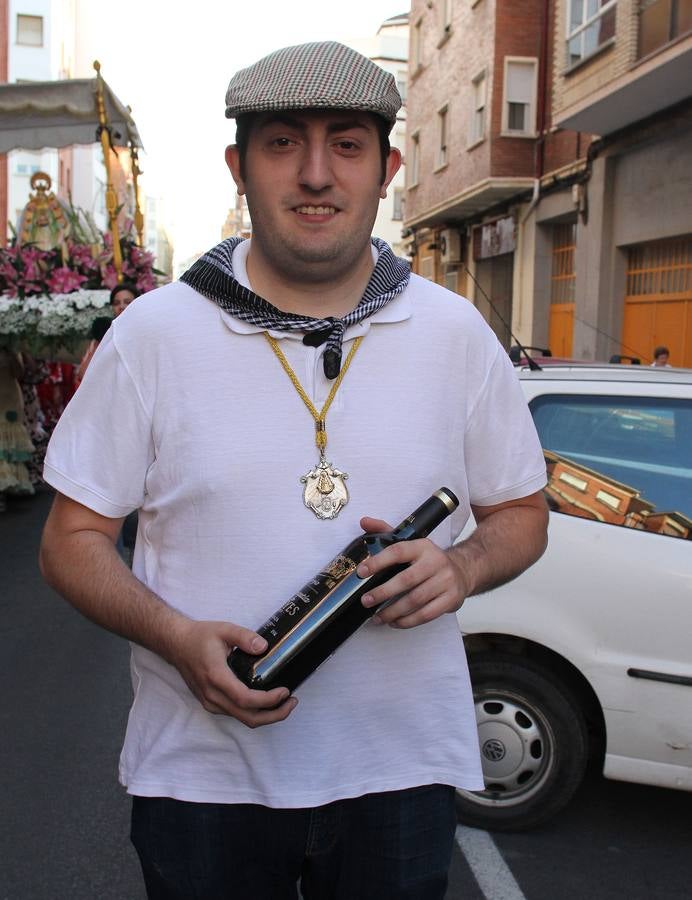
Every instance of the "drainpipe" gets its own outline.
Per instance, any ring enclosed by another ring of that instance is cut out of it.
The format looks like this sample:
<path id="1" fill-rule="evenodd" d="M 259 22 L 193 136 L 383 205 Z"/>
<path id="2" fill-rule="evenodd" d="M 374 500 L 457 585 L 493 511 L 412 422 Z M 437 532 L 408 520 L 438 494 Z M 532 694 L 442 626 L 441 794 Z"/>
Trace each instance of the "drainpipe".
<path id="1" fill-rule="evenodd" d="M 548 72 L 549 22 L 550 0 L 543 0 L 540 27 L 539 70 L 538 74 L 537 97 L 538 102 L 537 115 L 537 128 L 538 134 L 535 151 L 534 182 L 532 198 L 521 222 L 522 225 L 527 221 L 540 200 L 540 182 L 544 173 L 545 157 L 545 140 L 548 100 Z"/>
<path id="2" fill-rule="evenodd" d="M 544 173 L 545 145 L 548 99 L 548 68 L 550 0 L 543 0 L 541 22 L 539 64 L 538 105 L 537 115 L 539 136 L 536 151 L 536 178 L 540 180 Z"/>
<path id="3" fill-rule="evenodd" d="M 537 94 L 537 126 L 538 136 L 535 148 L 534 181 L 532 197 L 528 207 L 519 223 L 519 231 L 521 242 L 521 251 L 519 255 L 518 287 L 519 307 L 516 325 L 517 330 L 522 329 L 523 307 L 522 296 L 525 247 L 523 237 L 526 223 L 538 205 L 541 196 L 540 192 L 541 178 L 544 173 L 545 149 L 545 139 L 548 99 L 548 65 L 550 0 L 543 0 L 541 13 L 539 43 L 539 64 Z"/>

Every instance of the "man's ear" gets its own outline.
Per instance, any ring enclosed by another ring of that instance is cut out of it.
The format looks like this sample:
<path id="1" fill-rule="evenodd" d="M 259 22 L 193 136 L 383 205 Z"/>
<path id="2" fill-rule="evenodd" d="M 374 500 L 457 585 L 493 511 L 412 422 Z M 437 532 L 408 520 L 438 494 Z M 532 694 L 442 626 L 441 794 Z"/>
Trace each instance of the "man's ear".
<path id="1" fill-rule="evenodd" d="M 238 149 L 236 145 L 228 145 L 225 151 L 225 160 L 234 180 L 239 196 L 245 193 L 244 181 L 240 172 L 240 159 Z"/>
<path id="2" fill-rule="evenodd" d="M 385 179 L 381 186 L 380 197 L 383 200 L 387 195 L 387 188 L 398 171 L 402 163 L 402 158 L 400 150 L 392 146 L 389 152 L 386 163 L 385 170 Z"/>

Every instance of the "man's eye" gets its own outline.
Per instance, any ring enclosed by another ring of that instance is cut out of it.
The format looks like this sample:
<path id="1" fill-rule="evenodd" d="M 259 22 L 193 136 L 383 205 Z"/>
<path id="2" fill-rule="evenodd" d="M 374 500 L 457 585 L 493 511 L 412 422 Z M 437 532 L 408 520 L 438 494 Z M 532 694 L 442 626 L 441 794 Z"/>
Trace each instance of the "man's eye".
<path id="1" fill-rule="evenodd" d="M 280 137 L 274 139 L 272 143 L 278 147 L 286 147 L 290 146 L 293 142 L 289 139 L 284 137 Z"/>
<path id="2" fill-rule="evenodd" d="M 339 147 L 344 150 L 356 150 L 358 146 L 354 141 L 346 139 L 337 142 Z"/>

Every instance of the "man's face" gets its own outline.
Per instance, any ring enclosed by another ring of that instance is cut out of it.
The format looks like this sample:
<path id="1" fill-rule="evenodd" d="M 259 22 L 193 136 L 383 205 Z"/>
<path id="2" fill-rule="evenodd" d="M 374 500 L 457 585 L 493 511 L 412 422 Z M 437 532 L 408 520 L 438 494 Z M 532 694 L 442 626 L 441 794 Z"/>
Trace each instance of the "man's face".
<path id="1" fill-rule="evenodd" d="M 246 194 L 253 225 L 253 246 L 277 276 L 299 282 L 315 283 L 337 279 L 348 272 L 370 252 L 369 242 L 380 198 L 385 198 L 387 186 L 400 166 L 401 159 L 398 150 L 390 151 L 383 183 L 379 138 L 375 120 L 371 114 L 355 111 L 311 110 L 261 114 L 251 127 L 246 154 L 244 178 L 241 174 L 237 147 L 228 147 L 226 157 L 240 194 Z"/>
<path id="2" fill-rule="evenodd" d="M 661 353 L 656 356 L 654 363 L 656 366 L 660 366 L 664 367 L 668 365 L 669 357 L 669 353 Z"/>

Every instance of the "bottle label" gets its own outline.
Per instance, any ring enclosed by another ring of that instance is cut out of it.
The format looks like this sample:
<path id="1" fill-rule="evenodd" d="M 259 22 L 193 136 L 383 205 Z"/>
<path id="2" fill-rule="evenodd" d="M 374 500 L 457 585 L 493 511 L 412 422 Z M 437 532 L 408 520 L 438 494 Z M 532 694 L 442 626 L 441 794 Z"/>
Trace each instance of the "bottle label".
<path id="1" fill-rule="evenodd" d="M 356 563 L 351 559 L 343 555 L 338 555 L 327 565 L 321 574 L 338 580 L 354 571 L 356 567 Z"/>
<path id="2" fill-rule="evenodd" d="M 270 645 L 284 637 L 306 614 L 318 606 L 342 580 L 356 570 L 357 563 L 347 556 L 338 555 L 319 573 L 288 601 L 269 619 L 258 629 L 258 633 L 269 641 Z"/>

